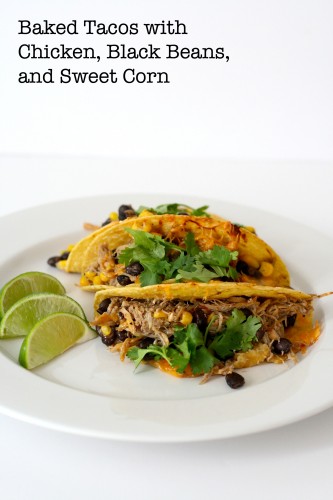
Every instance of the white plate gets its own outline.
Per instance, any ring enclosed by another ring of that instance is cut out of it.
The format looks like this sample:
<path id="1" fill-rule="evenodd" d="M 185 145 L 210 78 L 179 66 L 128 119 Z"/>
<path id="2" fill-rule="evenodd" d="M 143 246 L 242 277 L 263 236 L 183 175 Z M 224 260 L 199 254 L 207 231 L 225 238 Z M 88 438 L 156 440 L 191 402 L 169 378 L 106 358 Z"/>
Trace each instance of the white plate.
<path id="1" fill-rule="evenodd" d="M 297 365 L 265 365 L 241 371 L 246 379 L 246 386 L 236 391 L 228 388 L 223 377 L 217 377 L 200 386 L 198 379 L 177 379 L 145 365 L 133 374 L 133 364 L 127 360 L 123 363 L 97 339 L 75 347 L 46 365 L 31 372 L 19 367 L 17 360 L 21 340 L 1 340 L 0 345 L 0 410 L 7 415 L 47 427 L 83 435 L 131 441 L 162 442 L 195 441 L 230 437 L 262 431 L 287 424 L 317 413 L 333 404 L 333 327 L 332 298 L 328 297 L 316 304 L 316 316 L 323 324 L 323 335 Z M 59 278 L 65 286 L 68 294 L 80 302 L 91 318 L 93 296 L 76 288 L 77 275 L 68 275 L 48 266 L 46 260 L 85 234 L 80 229 L 85 221 L 100 223 L 122 203 L 153 205 L 167 202 L 180 201 L 169 195 L 113 195 L 68 201 L 34 208 L 5 217 L 0 220 L 1 235 L 0 266 L 2 284 L 21 272 L 33 270 L 49 272 Z M 213 212 L 218 213 L 233 221 L 255 226 L 261 236 L 271 244 L 283 257 L 291 272 L 293 286 L 309 292 L 321 293 L 333 289 L 332 240 L 314 230 L 281 217 L 254 209 L 211 200 L 183 197 L 181 201 L 193 206 L 208 204 Z"/>

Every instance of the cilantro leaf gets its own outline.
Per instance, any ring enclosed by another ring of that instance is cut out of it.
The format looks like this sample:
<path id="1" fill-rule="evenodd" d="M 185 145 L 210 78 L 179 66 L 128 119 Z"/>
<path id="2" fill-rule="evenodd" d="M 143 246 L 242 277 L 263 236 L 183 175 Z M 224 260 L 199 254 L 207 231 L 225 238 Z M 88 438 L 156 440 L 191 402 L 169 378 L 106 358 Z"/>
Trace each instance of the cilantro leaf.
<path id="1" fill-rule="evenodd" d="M 186 352 L 193 374 L 196 375 L 209 372 L 215 364 L 215 358 L 211 352 L 204 346 L 204 337 L 202 332 L 201 332 L 196 324 L 192 323 L 185 327 L 175 327 L 174 345 L 183 352 Z"/>
<path id="2" fill-rule="evenodd" d="M 136 369 L 148 353 L 154 354 L 158 359 L 162 357 L 168 360 L 165 350 L 165 347 L 161 347 L 153 345 L 151 346 L 150 346 L 146 349 L 141 349 L 135 346 L 131 347 L 127 352 L 126 356 L 133 361 L 134 361 L 135 367 Z"/>
<path id="3" fill-rule="evenodd" d="M 128 228 L 125 230 L 130 233 L 134 240 L 134 242 L 120 252 L 119 257 L 119 262 L 125 264 L 126 266 L 134 262 L 140 262 L 144 269 L 140 276 L 140 280 L 141 286 L 146 286 L 160 283 L 164 278 L 170 274 L 170 269 L 171 265 L 167 258 L 167 251 L 171 249 L 181 251 L 181 248 L 174 244 L 164 240 L 159 236 L 140 230 L 135 230 Z"/>
<path id="4" fill-rule="evenodd" d="M 204 206 L 196 208 L 196 209 L 184 204 L 176 203 L 172 203 L 170 204 L 165 204 L 159 205 L 155 208 L 144 206 L 139 206 L 137 213 L 138 215 L 145 210 L 152 212 L 158 215 L 171 214 L 176 215 L 180 213 L 187 212 L 189 215 L 211 217 L 205 210 L 210 207 Z"/>
<path id="5" fill-rule="evenodd" d="M 225 359 L 233 355 L 234 352 L 239 351 L 244 352 L 252 348 L 253 342 L 256 341 L 256 333 L 261 326 L 261 322 L 259 318 L 254 316 L 249 316 L 247 319 L 245 315 L 241 310 L 234 309 L 230 317 L 226 322 L 225 326 L 221 333 L 217 334 L 209 346 L 219 357 L 221 359 Z"/>
<path id="6" fill-rule="evenodd" d="M 198 255 L 198 259 L 200 263 L 212 266 L 216 266 L 225 267 L 229 266 L 230 262 L 237 259 L 238 253 L 237 251 L 232 252 L 225 247 L 216 245 L 212 249 L 205 252 L 200 252 Z"/>
<path id="7" fill-rule="evenodd" d="M 155 360 L 159 360 L 160 358 L 164 358 L 170 365 L 180 373 L 182 373 L 186 368 L 188 364 L 190 355 L 189 352 L 182 352 L 170 346 L 166 347 L 166 346 L 161 347 L 156 345 L 152 345 L 145 349 L 141 349 L 135 346 L 131 347 L 127 352 L 126 356 L 134 362 L 136 369 L 144 359 L 147 354 L 153 354 Z"/>
<path id="8" fill-rule="evenodd" d="M 169 270 L 168 271 L 165 277 L 165 279 L 170 279 L 174 277 L 179 268 L 187 267 L 188 265 L 192 265 L 192 259 L 190 262 L 190 260 L 184 252 L 181 252 L 177 258 L 173 261 L 170 264 Z"/>
<path id="9" fill-rule="evenodd" d="M 194 234 L 192 232 L 188 232 L 186 235 L 185 239 L 186 251 L 188 255 L 192 257 L 198 255 L 200 252 L 200 250 L 195 240 Z"/>
<path id="10" fill-rule="evenodd" d="M 119 255 L 119 262 L 127 266 L 134 262 L 138 262 L 142 265 L 144 269 L 140 276 L 140 282 L 141 286 L 147 286 L 161 283 L 163 280 L 176 279 L 176 281 L 185 280 L 207 282 L 213 279 L 222 278 L 230 278 L 236 281 L 238 274 L 236 269 L 230 265 L 231 261 L 237 259 L 238 253 L 229 251 L 227 248 L 216 245 L 210 250 L 206 251 L 201 251 L 196 242 L 193 233 L 190 232 L 185 235 L 185 249 L 165 240 L 161 236 L 150 234 L 149 232 L 127 228 L 126 230 L 133 238 L 134 242 L 121 251 Z"/>
<path id="11" fill-rule="evenodd" d="M 205 346 L 201 346 L 192 353 L 190 361 L 191 368 L 194 375 L 198 375 L 204 373 L 208 373 L 213 367 L 215 363 L 215 358 L 209 351 Z"/>
<path id="12" fill-rule="evenodd" d="M 175 344 L 179 345 L 186 341 L 188 345 L 190 351 L 193 352 L 196 347 L 202 346 L 204 342 L 202 333 L 198 327 L 195 323 L 191 323 L 185 327 L 179 326 L 175 326 L 174 331 L 175 331 L 174 340 Z"/>
<path id="13" fill-rule="evenodd" d="M 222 246 L 215 245 L 213 249 L 203 252 L 196 252 L 196 248 L 194 246 L 194 258 L 193 266 L 186 269 L 179 269 L 176 278 L 178 280 L 183 279 L 207 282 L 213 279 L 221 277 L 232 278 L 233 280 L 237 279 L 238 272 L 234 268 L 230 266 L 230 262 L 237 259 L 238 253 L 237 251 L 232 252 Z M 211 268 L 209 269 L 205 268 L 207 264 Z M 190 246 L 191 251 L 193 252 L 193 247 Z"/>
<path id="14" fill-rule="evenodd" d="M 169 359 L 169 364 L 179 373 L 183 373 L 187 366 L 189 362 L 190 354 L 185 348 L 182 353 L 178 350 L 174 348 L 170 347 L 167 348 L 167 352 Z"/>
<path id="15" fill-rule="evenodd" d="M 201 216 L 210 217 L 210 215 L 205 211 L 210 207 L 208 206 L 202 206 L 196 209 L 192 209 L 192 211 L 191 215 L 196 216 Z"/>
<path id="16" fill-rule="evenodd" d="M 197 262 L 196 262 L 193 267 L 191 271 L 187 271 L 180 269 L 179 268 L 178 273 L 176 277 L 176 280 L 180 280 L 182 279 L 194 281 L 207 282 L 217 277 L 217 274 L 207 269 L 201 264 Z"/>

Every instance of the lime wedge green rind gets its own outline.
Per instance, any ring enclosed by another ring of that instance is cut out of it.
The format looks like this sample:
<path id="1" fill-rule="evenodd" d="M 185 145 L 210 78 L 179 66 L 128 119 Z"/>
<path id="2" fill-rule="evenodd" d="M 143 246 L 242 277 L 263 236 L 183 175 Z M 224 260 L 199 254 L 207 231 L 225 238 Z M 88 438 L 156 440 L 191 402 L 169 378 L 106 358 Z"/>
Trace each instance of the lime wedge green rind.
<path id="1" fill-rule="evenodd" d="M 19 355 L 19 362 L 24 368 L 31 369 L 46 363 L 64 352 L 68 349 L 76 344 L 85 342 L 96 337 L 96 332 L 90 328 L 87 322 L 83 319 L 69 313 L 60 312 L 48 316 L 37 322 L 30 332 L 25 338 L 22 344 Z"/>
<path id="2" fill-rule="evenodd" d="M 42 272 L 27 272 L 17 276 L 7 283 L 2 289 L 0 293 L 0 318 L 2 318 L 7 311 L 20 299 L 31 294 L 45 292 L 63 295 L 65 294 L 65 289 L 61 283 L 53 276 Z"/>
<path id="3" fill-rule="evenodd" d="M 68 296 L 49 293 L 39 293 L 30 295 L 19 300 L 6 312 L 0 324 L 0 338 L 10 338 L 24 336 L 28 334 L 33 328 L 35 324 L 51 314 L 59 312 L 74 314 L 86 321 L 86 317 L 82 308 L 78 303 Z"/>

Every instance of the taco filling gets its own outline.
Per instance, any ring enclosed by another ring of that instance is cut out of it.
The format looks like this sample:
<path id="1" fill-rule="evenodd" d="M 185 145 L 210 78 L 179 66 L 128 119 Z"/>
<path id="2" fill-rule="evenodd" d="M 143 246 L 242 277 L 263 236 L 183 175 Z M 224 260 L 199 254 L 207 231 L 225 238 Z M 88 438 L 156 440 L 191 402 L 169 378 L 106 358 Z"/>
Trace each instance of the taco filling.
<path id="1" fill-rule="evenodd" d="M 289 359 L 296 359 L 297 351 L 305 352 L 308 346 L 316 341 L 320 333 L 319 326 L 312 326 L 312 296 L 283 288 L 281 294 L 273 294 L 272 289 L 265 295 L 264 286 L 256 293 L 255 287 L 246 295 L 233 295 L 223 292 L 224 287 L 231 287 L 226 283 L 218 285 L 225 297 L 215 298 L 219 294 L 213 293 L 208 298 L 181 298 L 182 293 L 171 293 L 172 297 L 154 298 L 155 293 L 161 285 L 155 286 L 147 298 L 139 298 L 133 290 L 132 297 L 118 296 L 114 290 L 110 293 L 100 292 L 96 293 L 95 305 L 96 317 L 94 323 L 103 343 L 110 347 L 112 351 L 119 351 L 122 361 L 126 356 L 138 366 L 142 361 L 153 365 L 176 376 L 184 377 L 204 375 L 204 381 L 212 375 L 228 375 L 238 369 L 252 366 L 265 362 L 281 363 Z M 204 290 L 211 289 L 212 285 L 202 285 Z M 189 286 L 184 284 L 180 288 Z"/>
<path id="2" fill-rule="evenodd" d="M 81 287 L 98 286 L 127 286 L 133 284 L 143 287 L 164 282 L 189 282 L 193 281 L 206 283 L 212 280 L 250 282 L 267 285 L 289 286 L 289 274 L 284 264 L 274 251 L 254 234 L 227 221 L 219 221 L 202 217 L 156 216 L 138 219 L 133 223 L 124 223 L 113 229 L 108 234 L 92 243 L 85 255 L 85 269 L 80 281 Z"/>

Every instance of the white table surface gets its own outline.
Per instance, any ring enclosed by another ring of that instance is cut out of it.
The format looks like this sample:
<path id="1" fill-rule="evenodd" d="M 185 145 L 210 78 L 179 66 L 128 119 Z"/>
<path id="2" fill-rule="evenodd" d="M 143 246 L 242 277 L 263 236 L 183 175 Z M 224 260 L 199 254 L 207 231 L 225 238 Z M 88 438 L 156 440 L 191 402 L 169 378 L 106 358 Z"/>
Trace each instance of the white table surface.
<path id="1" fill-rule="evenodd" d="M 237 498 L 276 499 L 297 497 L 302 499 L 327 498 L 326 492 L 333 486 L 333 408 L 297 423 L 270 431 L 244 437 L 208 442 L 184 444 L 131 444 L 76 436 L 42 428 L 0 415 L 0 489 L 3 500 L 32 499 L 133 499 L 201 499 L 208 496 L 216 498 Z M 0 161 L 1 184 L 0 189 L 0 215 L 47 202 L 98 194 L 126 192 L 159 192 L 179 195 L 174 199 L 181 200 L 181 195 L 209 196 L 264 209 L 316 228 L 333 236 L 332 209 L 333 163 L 237 163 L 197 160 L 142 160 L 138 162 L 123 160 L 1 156 Z M 106 183 L 93 182 L 97 174 Z"/>

